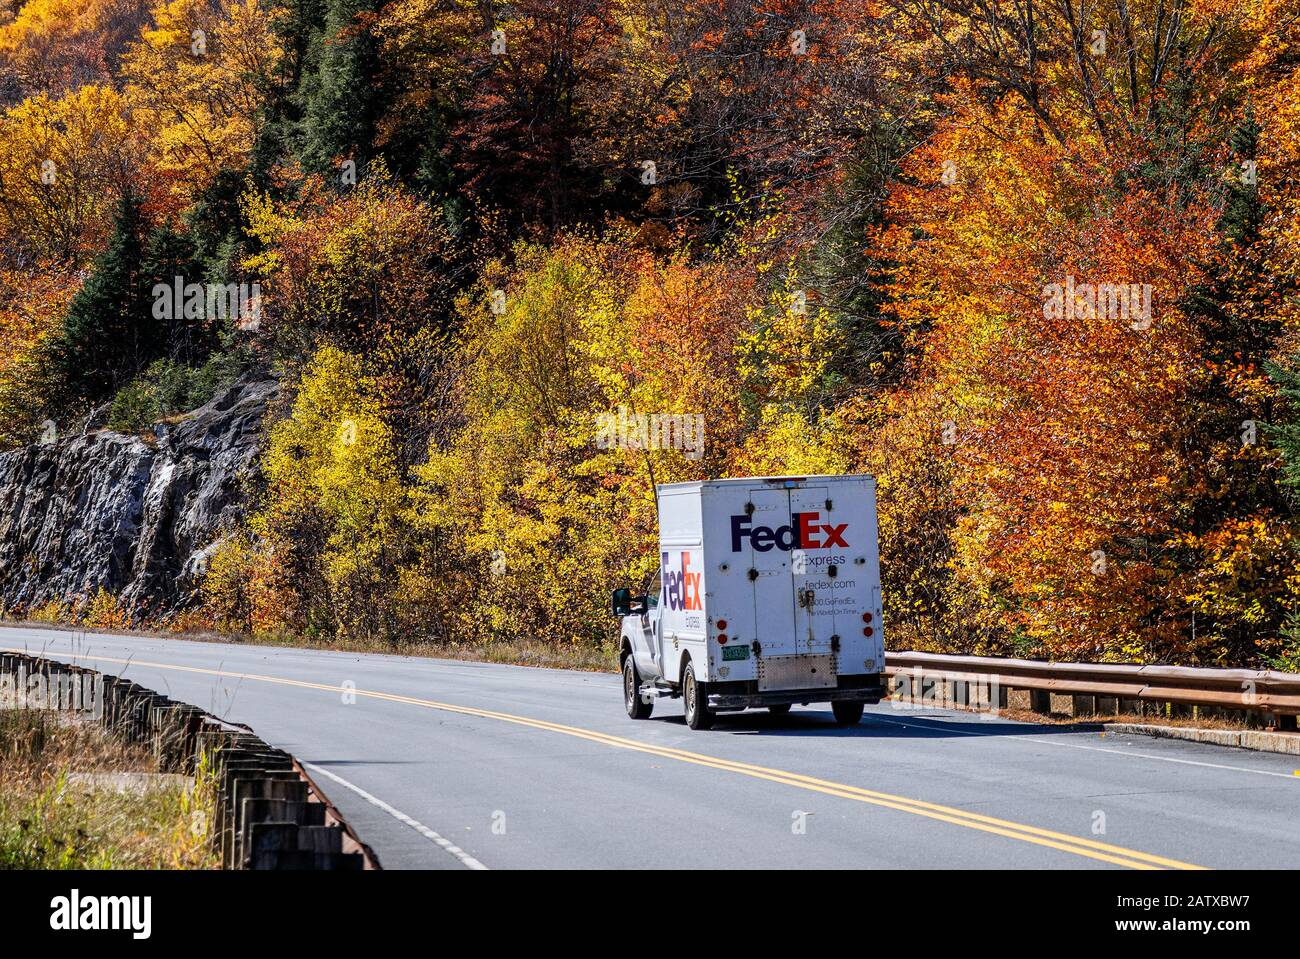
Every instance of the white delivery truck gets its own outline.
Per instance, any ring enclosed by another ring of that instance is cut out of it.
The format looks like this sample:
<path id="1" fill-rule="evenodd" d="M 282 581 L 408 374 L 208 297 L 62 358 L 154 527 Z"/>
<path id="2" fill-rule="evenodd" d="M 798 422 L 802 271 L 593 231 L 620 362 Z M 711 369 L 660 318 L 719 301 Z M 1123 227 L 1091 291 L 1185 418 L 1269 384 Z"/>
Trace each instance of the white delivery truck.
<path id="1" fill-rule="evenodd" d="M 660 569 L 641 593 L 622 588 L 613 592 L 613 612 L 621 621 L 620 656 L 627 713 L 636 720 L 649 717 L 657 697 L 683 698 L 688 725 L 695 730 L 709 727 L 717 713 L 761 706 L 782 714 L 797 703 L 830 702 L 838 723 L 858 723 L 865 704 L 878 702 L 884 694 L 884 647 L 879 568 L 875 480 L 867 475 L 743 478 L 658 485 Z"/>

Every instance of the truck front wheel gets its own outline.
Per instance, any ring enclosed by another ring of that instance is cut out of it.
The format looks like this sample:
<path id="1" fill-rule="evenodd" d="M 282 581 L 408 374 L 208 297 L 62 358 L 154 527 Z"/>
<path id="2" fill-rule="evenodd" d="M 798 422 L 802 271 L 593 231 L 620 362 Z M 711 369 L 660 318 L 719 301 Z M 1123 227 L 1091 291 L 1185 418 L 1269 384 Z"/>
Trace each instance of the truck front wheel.
<path id="1" fill-rule="evenodd" d="M 640 694 L 640 678 L 636 669 L 633 656 L 629 653 L 624 659 L 623 670 L 623 682 L 626 710 L 631 719 L 646 719 L 651 716 L 653 709 L 653 701 L 644 700 Z"/>
<path id="2" fill-rule="evenodd" d="M 846 726 L 855 725 L 859 722 L 864 712 L 864 703 L 860 702 L 838 700 L 832 702 L 832 710 L 837 724 Z"/>
<path id="3" fill-rule="evenodd" d="M 708 707 L 704 685 L 696 680 L 693 664 L 688 663 L 683 678 L 683 696 L 685 704 L 685 713 L 687 725 L 693 730 L 707 730 L 713 723 L 714 715 Z"/>

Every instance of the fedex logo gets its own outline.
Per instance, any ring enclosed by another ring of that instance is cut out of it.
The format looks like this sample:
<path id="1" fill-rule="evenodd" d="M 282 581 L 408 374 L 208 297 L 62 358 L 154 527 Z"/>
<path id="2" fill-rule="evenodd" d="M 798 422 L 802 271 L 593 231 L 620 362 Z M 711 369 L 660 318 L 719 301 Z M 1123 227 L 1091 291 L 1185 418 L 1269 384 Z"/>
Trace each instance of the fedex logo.
<path id="1" fill-rule="evenodd" d="M 795 549 L 824 549 L 834 547 L 849 547 L 843 536 L 849 523 L 838 524 L 820 523 L 820 512 L 792 513 L 793 524 L 773 528 L 765 526 L 752 527 L 749 515 L 735 515 L 731 516 L 732 552 L 741 552 L 743 539 L 748 538 L 754 550 L 764 553 L 774 547 L 786 552 Z"/>
<path id="2" fill-rule="evenodd" d="M 684 549 L 681 554 L 681 567 L 676 570 L 669 569 L 669 552 L 661 552 L 661 568 L 663 572 L 663 594 L 666 605 L 672 610 L 701 610 L 703 606 L 701 591 L 701 583 L 702 573 L 690 571 L 691 554 Z"/>

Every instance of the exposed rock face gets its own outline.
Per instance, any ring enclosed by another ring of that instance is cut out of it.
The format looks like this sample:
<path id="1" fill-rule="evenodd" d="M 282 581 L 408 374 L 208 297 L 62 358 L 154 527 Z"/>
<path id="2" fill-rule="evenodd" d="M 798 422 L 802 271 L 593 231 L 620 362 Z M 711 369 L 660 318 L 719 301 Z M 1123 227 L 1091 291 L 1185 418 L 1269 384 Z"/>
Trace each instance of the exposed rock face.
<path id="1" fill-rule="evenodd" d="M 118 596 L 124 607 L 157 616 L 182 608 L 194 599 L 197 575 L 205 569 L 208 550 L 244 513 L 245 480 L 251 476 L 262 441 L 262 419 L 278 385 L 273 379 L 238 382 L 178 423 L 156 426 L 156 445 L 107 430 L 0 454 L 0 602 L 8 609 L 35 607 L 51 600 L 65 602 L 95 594 L 101 587 Z"/>

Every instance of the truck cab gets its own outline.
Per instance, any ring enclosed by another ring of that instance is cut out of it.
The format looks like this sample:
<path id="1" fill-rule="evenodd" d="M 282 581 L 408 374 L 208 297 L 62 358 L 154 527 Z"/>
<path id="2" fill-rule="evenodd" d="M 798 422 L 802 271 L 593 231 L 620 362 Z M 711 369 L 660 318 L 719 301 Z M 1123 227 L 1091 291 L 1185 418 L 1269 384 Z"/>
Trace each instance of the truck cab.
<path id="1" fill-rule="evenodd" d="M 611 609 L 620 621 L 620 657 L 625 705 L 632 719 L 649 718 L 657 698 L 683 698 L 688 726 L 706 729 L 718 713 L 762 706 L 781 714 L 796 704 L 830 702 L 837 722 L 857 723 L 865 706 L 884 696 L 884 652 L 874 480 L 868 476 L 742 478 L 659 485 L 659 568 L 643 588 L 615 590 Z"/>

